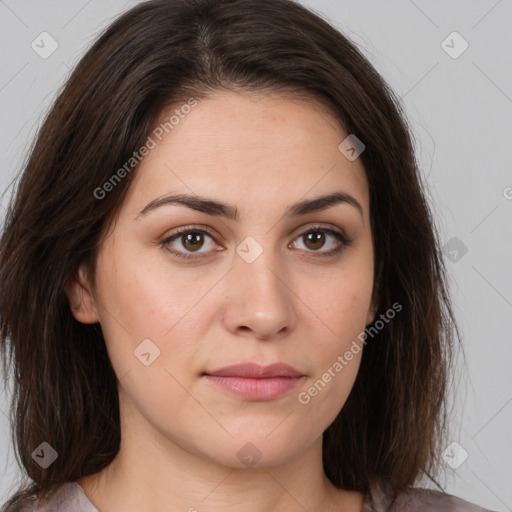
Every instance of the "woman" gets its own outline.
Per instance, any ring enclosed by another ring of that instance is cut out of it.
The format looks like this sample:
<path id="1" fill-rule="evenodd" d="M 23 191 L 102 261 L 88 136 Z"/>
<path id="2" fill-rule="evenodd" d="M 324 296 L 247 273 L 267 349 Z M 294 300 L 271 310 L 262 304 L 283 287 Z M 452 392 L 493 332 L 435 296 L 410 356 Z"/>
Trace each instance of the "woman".
<path id="1" fill-rule="evenodd" d="M 230 510 L 258 511 L 325 510 L 363 511 L 436 510 L 475 512 L 484 510 L 457 497 L 413 487 L 425 476 L 436 482 L 442 448 L 454 324 L 438 240 L 418 171 L 407 126 L 393 93 L 353 44 L 318 16 L 290 0 L 154 0 L 137 5 L 114 22 L 80 61 L 44 122 L 10 207 L 0 245 L 1 335 L 6 374 L 13 368 L 17 456 L 31 481 L 4 505 L 5 511 Z"/>

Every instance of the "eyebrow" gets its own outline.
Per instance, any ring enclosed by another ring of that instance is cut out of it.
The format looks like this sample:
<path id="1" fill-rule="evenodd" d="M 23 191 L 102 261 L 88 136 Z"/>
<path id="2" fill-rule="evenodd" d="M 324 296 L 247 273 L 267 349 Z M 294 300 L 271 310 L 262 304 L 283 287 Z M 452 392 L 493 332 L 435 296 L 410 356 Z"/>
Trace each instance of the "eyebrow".
<path id="1" fill-rule="evenodd" d="M 145 206 L 144 208 L 137 216 L 144 215 L 161 207 L 168 205 L 181 205 L 200 212 L 213 216 L 219 216 L 234 220 L 239 220 L 238 209 L 234 206 L 207 198 L 194 195 L 176 194 L 178 195 L 170 195 L 155 199 Z M 331 194 L 321 196 L 311 199 L 301 201 L 291 206 L 285 217 L 292 218 L 315 212 L 320 212 L 336 205 L 344 203 L 355 207 L 363 217 L 363 209 L 360 203 L 352 196 L 344 192 L 336 192 Z"/>

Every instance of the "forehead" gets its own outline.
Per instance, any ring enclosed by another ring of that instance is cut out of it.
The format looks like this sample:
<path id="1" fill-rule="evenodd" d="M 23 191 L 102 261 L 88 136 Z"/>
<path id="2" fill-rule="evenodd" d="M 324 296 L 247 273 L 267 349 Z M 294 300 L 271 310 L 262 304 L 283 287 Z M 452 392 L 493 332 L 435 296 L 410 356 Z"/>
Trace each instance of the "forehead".
<path id="1" fill-rule="evenodd" d="M 151 135 L 156 145 L 142 160 L 125 201 L 135 208 L 169 192 L 180 192 L 229 199 L 242 211 L 252 205 L 261 208 L 264 200 L 268 204 L 290 203 L 304 197 L 342 190 L 355 196 L 364 206 L 368 201 L 368 189 L 365 171 L 360 160 L 350 161 L 339 151 L 339 145 L 347 136 L 340 124 L 323 105 L 315 101 L 273 94 L 218 92 L 200 101 L 193 108 L 180 110 L 180 103 L 164 111 Z M 174 114 L 173 123 L 168 122 Z"/>

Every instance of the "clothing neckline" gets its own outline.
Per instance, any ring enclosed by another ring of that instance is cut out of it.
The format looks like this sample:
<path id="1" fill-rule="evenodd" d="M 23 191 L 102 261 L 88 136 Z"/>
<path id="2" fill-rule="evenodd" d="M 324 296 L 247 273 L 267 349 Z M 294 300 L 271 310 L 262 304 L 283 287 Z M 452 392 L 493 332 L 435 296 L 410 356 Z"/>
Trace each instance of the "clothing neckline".
<path id="1" fill-rule="evenodd" d="M 84 490 L 76 480 L 71 483 L 75 485 L 82 499 L 87 505 L 90 510 L 91 511 L 87 510 L 87 512 L 100 512 L 99 510 L 92 502 L 86 494 Z M 371 505 L 370 497 L 371 499 L 371 493 L 372 492 L 368 491 L 364 493 L 364 497 L 362 507 L 359 512 L 368 512 L 372 510 Z"/>

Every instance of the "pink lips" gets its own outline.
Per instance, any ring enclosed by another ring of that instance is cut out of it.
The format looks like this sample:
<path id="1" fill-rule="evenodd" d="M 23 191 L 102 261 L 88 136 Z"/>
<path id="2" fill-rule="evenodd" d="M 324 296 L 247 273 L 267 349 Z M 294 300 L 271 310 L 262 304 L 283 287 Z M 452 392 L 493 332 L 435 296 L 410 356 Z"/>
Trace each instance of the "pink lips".
<path id="1" fill-rule="evenodd" d="M 283 394 L 294 387 L 301 381 L 304 376 L 303 374 L 286 364 L 278 363 L 263 367 L 257 364 L 248 362 L 225 367 L 218 370 L 205 372 L 203 376 L 211 383 L 229 391 L 248 400 L 261 401 L 272 400 Z"/>

